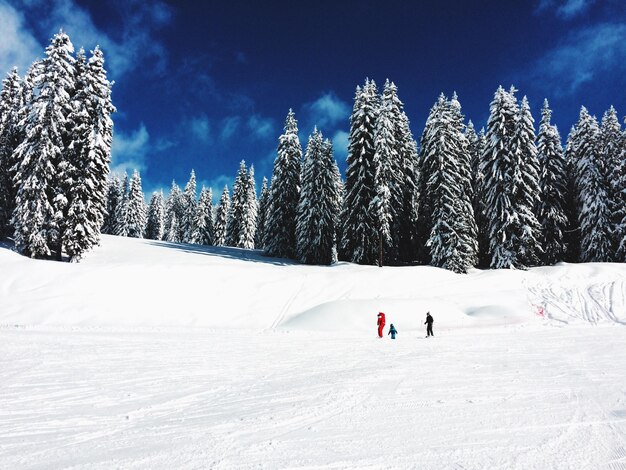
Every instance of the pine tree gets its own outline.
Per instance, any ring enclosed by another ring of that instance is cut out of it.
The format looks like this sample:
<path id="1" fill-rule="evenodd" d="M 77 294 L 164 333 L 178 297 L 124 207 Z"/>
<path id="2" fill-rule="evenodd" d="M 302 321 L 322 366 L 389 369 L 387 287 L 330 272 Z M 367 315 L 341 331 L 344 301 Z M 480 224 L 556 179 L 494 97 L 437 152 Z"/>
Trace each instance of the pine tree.
<path id="1" fill-rule="evenodd" d="M 264 177 L 262 181 L 262 186 L 260 195 L 258 203 L 257 226 L 255 234 L 255 247 L 258 249 L 263 249 L 263 242 L 265 235 L 265 228 L 267 213 L 267 209 L 269 198 L 269 194 L 268 183 L 267 178 Z"/>
<path id="2" fill-rule="evenodd" d="M 621 128 L 615 108 L 611 106 L 605 113 L 602 120 L 598 140 L 598 147 L 599 157 L 606 169 L 606 175 L 608 186 L 608 209 L 610 216 L 611 254 L 609 261 L 625 262 L 624 253 L 618 249 L 626 235 L 620 222 L 626 217 L 626 188 L 623 184 L 626 164 L 623 160 L 623 137 Z"/>
<path id="3" fill-rule="evenodd" d="M 477 234 L 472 205 L 471 176 L 469 146 L 464 133 L 463 117 L 460 105 L 455 95 L 450 102 L 442 96 L 433 108 L 426 127 L 427 131 L 422 139 L 421 171 L 425 182 L 425 194 L 429 200 L 424 202 L 424 207 L 430 207 L 432 212 L 426 215 L 432 223 L 429 238 L 426 244 L 430 251 L 431 264 L 460 273 L 464 273 L 477 263 Z"/>
<path id="4" fill-rule="evenodd" d="M 89 92 L 86 81 L 87 69 L 87 61 L 84 50 L 80 49 L 76 57 L 73 95 L 71 99 L 71 110 L 67 118 L 67 128 L 71 130 L 71 137 L 67 141 L 64 170 L 65 177 L 60 182 L 61 193 L 67 198 L 66 210 L 62 217 L 62 243 L 71 261 L 78 261 L 84 253 L 99 241 L 101 220 L 97 225 L 92 224 L 89 215 L 94 210 L 92 206 L 93 196 L 92 192 L 93 182 L 89 173 L 88 148 L 91 129 L 89 119 L 88 106 Z"/>
<path id="5" fill-rule="evenodd" d="M 2 90 L 0 94 L 0 237 L 11 233 L 10 220 L 15 205 L 16 189 L 13 180 L 15 163 L 13 159 L 13 153 L 21 141 L 21 134 L 19 124 L 19 114 L 23 104 L 22 81 L 14 67 L 4 80 Z"/>
<path id="6" fill-rule="evenodd" d="M 399 255 L 398 250 L 398 233 L 392 231 L 400 215 L 402 208 L 402 181 L 403 177 L 396 138 L 396 121 L 399 117 L 395 100 L 396 96 L 395 87 L 387 81 L 377 114 L 374 132 L 374 143 L 375 147 L 374 158 L 376 195 L 371 204 L 371 210 L 375 213 L 379 230 L 377 238 L 377 244 L 383 251 L 385 264 L 396 263 Z"/>
<path id="7" fill-rule="evenodd" d="M 589 115 L 585 107 L 582 107 L 579 118 L 574 131 L 570 137 L 571 152 L 576 164 L 576 179 L 575 183 L 577 196 L 581 246 L 581 262 L 594 262 L 610 261 L 612 257 L 612 240 L 610 228 L 611 217 L 608 203 L 609 187 L 607 179 L 607 169 L 602 157 L 598 143 L 600 130 L 596 118 Z"/>
<path id="8" fill-rule="evenodd" d="M 200 198 L 196 210 L 196 214 L 194 224 L 194 232 L 192 238 L 192 243 L 203 245 L 214 245 L 214 239 L 213 211 L 212 200 L 212 191 L 203 187 L 200 194 Z"/>
<path id="9" fill-rule="evenodd" d="M 545 264 L 552 264 L 565 259 L 566 250 L 565 239 L 565 233 L 568 223 L 564 205 L 565 197 L 567 193 L 567 173 L 566 162 L 561 143 L 561 139 L 557 128 L 550 122 L 552 112 L 549 107 L 548 101 L 544 100 L 542 115 L 537 142 L 538 159 L 540 166 L 540 184 L 541 200 L 538 213 L 538 219 L 542 229 L 542 238 L 541 242 L 544 252 L 543 259 Z"/>
<path id="10" fill-rule="evenodd" d="M 68 177 L 68 166 L 66 150 L 70 142 L 67 132 L 68 118 L 71 111 L 71 98 L 74 87 L 74 66 L 73 47 L 69 38 L 65 33 L 61 32 L 54 36 L 46 50 L 46 56 L 38 67 L 34 82 L 38 89 L 38 94 L 34 97 L 27 116 L 19 125 L 26 127 L 26 137 L 14 152 L 13 161 L 16 162 L 14 182 L 17 186 L 16 206 L 12 218 L 16 246 L 20 251 L 33 257 L 56 255 L 57 259 L 61 259 L 64 224 L 64 216 L 68 203 L 62 184 Z"/>
<path id="11" fill-rule="evenodd" d="M 182 217 L 179 219 L 181 223 L 182 241 L 185 243 L 192 243 L 195 228 L 194 223 L 196 218 L 197 212 L 196 187 L 196 180 L 195 173 L 192 169 L 190 176 L 190 178 L 184 190 L 182 201 Z"/>
<path id="12" fill-rule="evenodd" d="M 244 207 L 242 232 L 239 245 L 243 248 L 252 249 L 256 248 L 254 243 L 256 232 L 257 224 L 258 206 L 254 173 L 254 168 L 252 165 L 247 173 L 246 184 L 245 203 Z"/>
<path id="13" fill-rule="evenodd" d="M 148 209 L 145 236 L 146 239 L 159 240 L 163 240 L 165 233 L 165 206 L 163 192 L 159 191 L 152 194 Z"/>
<path id="14" fill-rule="evenodd" d="M 146 210 L 139 172 L 135 170 L 130 181 L 129 192 L 124 213 L 125 217 L 122 232 L 123 236 L 135 238 L 142 238 L 145 230 L 147 216 L 146 215 Z"/>
<path id="15" fill-rule="evenodd" d="M 222 193 L 219 204 L 216 210 L 214 228 L 214 244 L 217 246 L 222 246 L 226 245 L 226 231 L 229 209 L 230 211 L 230 197 L 228 187 L 225 186 Z"/>
<path id="16" fill-rule="evenodd" d="M 340 206 L 340 188 L 337 184 L 338 169 L 332 154 L 332 145 L 328 139 L 324 141 L 321 133 L 316 128 L 314 132 L 309 138 L 302 170 L 302 191 L 298 208 L 297 231 L 297 237 L 298 257 L 301 262 L 308 264 L 318 264 L 331 265 L 335 260 L 336 227 Z"/>
<path id="17" fill-rule="evenodd" d="M 342 237 L 339 247 L 339 258 L 359 264 L 375 264 L 379 258 L 379 237 L 381 230 L 380 219 L 372 208 L 377 195 L 376 176 L 375 142 L 374 138 L 377 116 L 380 105 L 375 81 L 366 80 L 363 89 L 357 87 L 351 121 L 350 142 L 348 151 L 345 190 L 344 212 L 342 216 Z"/>
<path id="18" fill-rule="evenodd" d="M 115 230 L 114 234 L 120 236 L 126 236 L 123 234 L 125 217 L 125 211 L 127 206 L 129 191 L 130 180 L 127 172 L 125 170 L 121 185 L 122 190 L 121 193 L 121 199 L 120 203 L 117 208 L 117 212 L 114 217 L 116 222 Z"/>
<path id="19" fill-rule="evenodd" d="M 420 141 L 420 150 L 418 164 L 418 192 L 419 196 L 418 205 L 418 219 L 419 223 L 417 231 L 417 257 L 421 264 L 430 264 L 431 260 L 430 250 L 427 245 L 428 240 L 430 237 L 433 225 L 432 215 L 434 210 L 434 205 L 435 195 L 428 191 L 428 182 L 435 167 L 433 167 L 434 161 L 428 156 L 435 156 L 437 151 L 428 147 L 437 142 L 431 137 L 441 130 L 440 122 L 448 104 L 446 98 L 442 93 L 435 104 L 431 107 Z"/>
<path id="20" fill-rule="evenodd" d="M 524 264 L 518 255 L 519 243 L 519 235 L 521 227 L 516 205 L 516 190 L 515 181 L 517 168 L 520 163 L 513 151 L 513 142 L 516 130 L 516 119 L 519 112 L 515 98 L 512 94 L 499 87 L 490 106 L 490 116 L 488 121 L 486 137 L 486 144 L 480 168 L 484 176 L 485 213 L 489 228 L 489 251 L 491 259 L 490 266 L 494 268 L 523 268 Z"/>
<path id="21" fill-rule="evenodd" d="M 395 95 L 394 99 L 396 116 L 394 120 L 396 127 L 396 142 L 402 175 L 400 180 L 401 198 L 400 207 L 394 211 L 398 214 L 395 221 L 393 231 L 398 240 L 399 261 L 412 262 L 416 260 L 418 255 L 418 215 L 419 211 L 418 172 L 418 155 L 417 144 L 410 129 L 410 123 L 404 111 L 402 102 Z"/>
<path id="22" fill-rule="evenodd" d="M 120 224 L 119 220 L 116 218 L 121 214 L 120 210 L 124 197 L 124 191 L 123 184 L 119 177 L 115 176 L 108 179 L 107 188 L 107 193 L 106 212 L 101 231 L 106 234 L 115 235 Z"/>
<path id="23" fill-rule="evenodd" d="M 568 136 L 564 154 L 566 167 L 566 191 L 564 199 L 565 202 L 564 207 L 566 218 L 568 223 L 564 233 L 564 243 L 566 247 L 566 252 L 564 260 L 568 262 L 579 262 L 581 257 L 580 252 L 581 245 L 580 234 L 579 209 L 579 200 L 577 184 L 577 167 L 578 165 L 576 153 L 574 150 L 574 140 L 577 134 L 575 127 L 573 125 Z"/>
<path id="24" fill-rule="evenodd" d="M 296 240 L 295 236 L 297 208 L 300 195 L 300 183 L 302 150 L 298 135 L 298 128 L 294 112 L 290 109 L 284 125 L 284 133 L 280 136 L 277 154 L 274 164 L 271 186 L 267 206 L 263 247 L 267 256 L 293 258 L 296 254 Z"/>
<path id="25" fill-rule="evenodd" d="M 614 190 L 621 191 L 622 196 L 626 197 L 626 129 L 622 135 L 622 139 L 621 152 L 618 166 L 612 174 L 612 181 L 614 185 Z M 618 246 L 618 250 L 616 255 L 616 259 L 624 261 L 626 258 L 626 213 L 616 226 L 617 239 L 621 236 L 621 240 Z M 626 206 L 626 202 L 624 202 L 624 206 Z"/>
<path id="26" fill-rule="evenodd" d="M 226 245 L 231 246 L 250 249 L 254 248 L 254 238 L 256 227 L 256 215 L 257 211 L 256 202 L 256 194 L 254 180 L 254 171 L 252 166 L 249 173 L 246 169 L 245 161 L 241 161 L 240 168 L 234 183 L 233 192 L 227 223 L 226 234 Z"/>
<path id="27" fill-rule="evenodd" d="M 166 240 L 170 241 L 183 242 L 183 236 L 181 226 L 181 221 L 184 216 L 184 196 L 178 185 L 173 180 L 166 203 L 166 225 L 165 229 L 168 239 Z M 172 228 L 174 218 L 177 220 L 176 229 L 177 231 L 173 239 L 169 238 L 174 232 Z"/>
<path id="28" fill-rule="evenodd" d="M 104 59 L 101 51 L 97 47 L 88 62 L 82 49 L 78 53 L 75 65 L 75 87 L 72 99 L 72 111 L 68 118 L 71 142 L 67 147 L 67 178 L 62 182 L 63 190 L 68 200 L 63 241 L 64 247 L 73 262 L 79 260 L 86 251 L 100 242 L 100 231 L 106 210 L 107 181 L 112 140 L 112 121 L 110 116 L 115 110 L 111 102 L 111 86 L 106 77 L 106 72 L 103 67 Z"/>
<path id="29" fill-rule="evenodd" d="M 180 225 L 176 213 L 172 213 L 169 227 L 166 233 L 165 239 L 169 242 L 176 243 L 181 243 L 180 234 L 181 230 L 180 229 Z"/>
<path id="30" fill-rule="evenodd" d="M 330 154 L 333 161 L 332 173 L 333 187 L 336 188 L 337 198 L 335 224 L 335 232 L 334 237 L 335 241 L 333 249 L 333 263 L 338 261 L 338 244 L 342 237 L 341 226 L 342 228 L 342 221 L 341 216 L 344 203 L 345 195 L 344 185 L 341 176 L 336 160 L 332 156 L 332 142 L 325 140 L 326 152 Z"/>
<path id="31" fill-rule="evenodd" d="M 526 96 L 524 96 L 520 106 L 516 121 L 516 127 L 512 145 L 514 156 L 514 204 L 520 226 L 517 235 L 517 260 L 524 266 L 537 266 L 540 262 L 540 257 L 543 252 L 540 242 L 541 236 L 541 228 L 536 216 L 540 199 L 539 188 L 539 165 L 535 143 L 534 120 L 531 114 Z"/>

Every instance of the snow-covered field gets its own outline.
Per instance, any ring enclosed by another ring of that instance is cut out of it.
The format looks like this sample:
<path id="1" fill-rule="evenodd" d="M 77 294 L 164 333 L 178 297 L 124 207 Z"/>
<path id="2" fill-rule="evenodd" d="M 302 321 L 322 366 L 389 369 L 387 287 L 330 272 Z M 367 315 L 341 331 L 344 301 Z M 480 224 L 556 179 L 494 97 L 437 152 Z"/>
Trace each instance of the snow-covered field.
<path id="1" fill-rule="evenodd" d="M 0 256 L 0 468 L 519 468 L 626 469 L 626 266 L 615 264 L 562 265 L 528 271 L 476 271 L 464 277 L 430 267 L 377 268 L 342 264 L 331 267 L 310 267 L 262 257 L 259 253 L 227 248 L 205 248 L 104 236 L 102 246 L 79 264 L 33 261 L 2 247 Z M 376 338 L 376 314 L 381 309 L 399 330 L 397 340 Z M 435 316 L 435 338 L 425 339 L 422 323 L 427 309 Z"/>

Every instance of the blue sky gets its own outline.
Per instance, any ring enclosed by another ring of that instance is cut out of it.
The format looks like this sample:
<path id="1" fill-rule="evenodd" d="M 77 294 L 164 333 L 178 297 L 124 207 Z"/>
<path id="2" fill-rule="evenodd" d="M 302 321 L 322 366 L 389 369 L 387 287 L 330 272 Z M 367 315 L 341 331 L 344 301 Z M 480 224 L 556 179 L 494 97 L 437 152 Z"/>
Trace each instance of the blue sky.
<path id="1" fill-rule="evenodd" d="M 110 76 L 115 82 L 113 98 L 117 107 L 112 166 L 117 171 L 140 169 L 145 192 L 168 187 L 173 179 L 183 187 L 193 167 L 200 183 L 220 191 L 225 183 L 231 184 L 241 159 L 254 164 L 259 183 L 262 176 L 270 177 L 277 143 L 288 108 L 293 107 L 299 122 L 303 144 L 315 124 L 335 143 L 335 155 L 342 169 L 345 165 L 349 119 L 355 87 L 370 76 L 381 86 L 388 77 L 396 83 L 410 119 L 414 135 L 419 138 L 429 109 L 439 94 L 457 92 L 465 114 L 479 127 L 486 124 L 491 98 L 498 85 L 514 85 L 529 98 L 536 121 L 544 98 L 548 98 L 554 111 L 553 118 L 565 138 L 582 104 L 599 117 L 613 103 L 621 118 L 626 112 L 626 2 L 622 0 L 497 0 L 345 1 L 166 1 L 0 0 L 0 73 L 17 64 L 21 72 L 35 59 L 41 57 L 50 37 L 61 28 L 67 30 L 76 48 L 92 49 L 98 43 L 104 51 Z"/>

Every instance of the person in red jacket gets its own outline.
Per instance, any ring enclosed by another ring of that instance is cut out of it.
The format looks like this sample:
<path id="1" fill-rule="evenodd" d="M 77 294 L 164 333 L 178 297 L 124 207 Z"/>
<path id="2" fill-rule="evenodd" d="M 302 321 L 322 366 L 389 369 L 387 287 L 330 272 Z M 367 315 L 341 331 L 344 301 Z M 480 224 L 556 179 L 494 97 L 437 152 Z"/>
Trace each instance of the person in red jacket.
<path id="1" fill-rule="evenodd" d="M 385 324 L 385 315 L 383 312 L 379 312 L 378 317 L 377 326 L 378 324 L 378 334 L 381 339 L 383 336 L 383 331 Z"/>

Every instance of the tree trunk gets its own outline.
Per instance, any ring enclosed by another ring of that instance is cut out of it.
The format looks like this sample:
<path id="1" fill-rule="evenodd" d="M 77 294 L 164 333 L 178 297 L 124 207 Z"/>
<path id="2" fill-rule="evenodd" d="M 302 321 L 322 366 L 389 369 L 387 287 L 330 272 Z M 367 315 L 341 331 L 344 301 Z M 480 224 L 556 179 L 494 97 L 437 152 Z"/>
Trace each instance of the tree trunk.
<path id="1" fill-rule="evenodd" d="M 379 259 L 378 263 L 379 267 L 382 267 L 383 265 L 383 237 L 382 230 L 379 234 Z"/>

